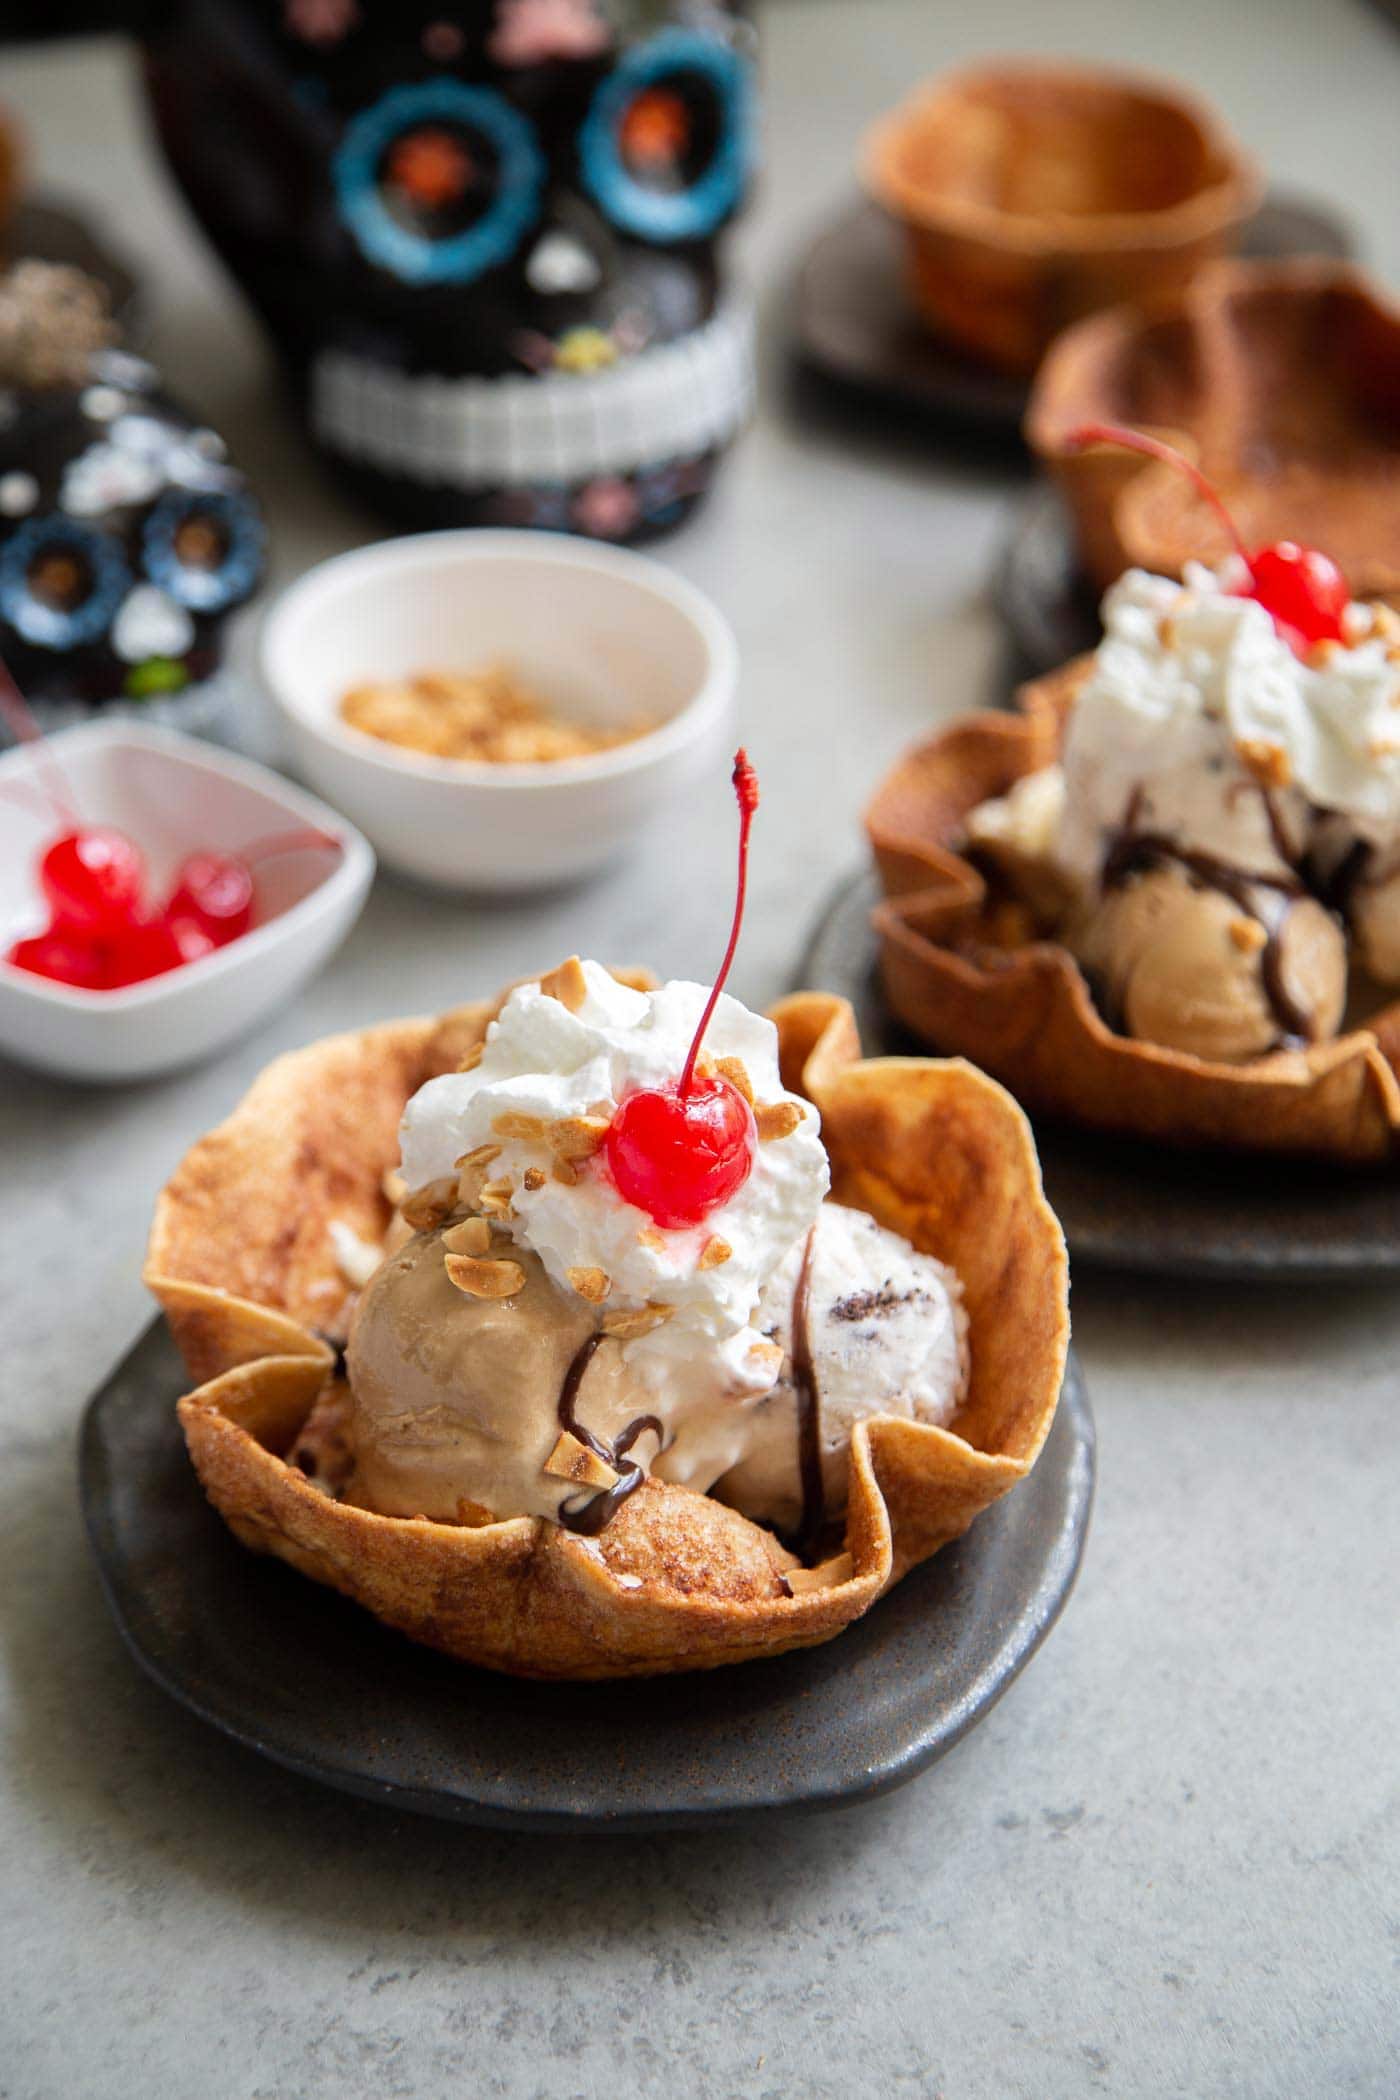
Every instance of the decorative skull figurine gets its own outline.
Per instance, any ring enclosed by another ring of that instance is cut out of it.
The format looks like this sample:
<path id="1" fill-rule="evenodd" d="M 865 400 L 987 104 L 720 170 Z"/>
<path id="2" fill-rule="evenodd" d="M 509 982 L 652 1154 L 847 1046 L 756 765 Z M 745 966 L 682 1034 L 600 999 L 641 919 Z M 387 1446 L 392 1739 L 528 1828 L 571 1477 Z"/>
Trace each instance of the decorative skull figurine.
<path id="1" fill-rule="evenodd" d="M 283 0 L 181 0 L 166 31 L 148 45 L 148 76 L 162 142 L 196 212 L 278 340 L 319 445 L 377 505 L 407 524 L 529 524 L 629 540 L 672 525 L 707 487 L 716 458 L 746 417 L 752 388 L 748 309 L 723 289 L 717 237 L 743 201 L 752 159 L 754 34 L 739 0 Z"/>
<path id="2" fill-rule="evenodd" d="M 228 464 L 222 438 L 195 422 L 166 395 L 153 366 L 111 345 L 100 287 L 64 266 L 25 262 L 0 283 L 0 655 L 19 686 L 49 718 L 115 702 L 203 725 L 224 711 L 216 685 L 225 617 L 252 595 L 263 573 L 263 526 L 245 480 Z"/>

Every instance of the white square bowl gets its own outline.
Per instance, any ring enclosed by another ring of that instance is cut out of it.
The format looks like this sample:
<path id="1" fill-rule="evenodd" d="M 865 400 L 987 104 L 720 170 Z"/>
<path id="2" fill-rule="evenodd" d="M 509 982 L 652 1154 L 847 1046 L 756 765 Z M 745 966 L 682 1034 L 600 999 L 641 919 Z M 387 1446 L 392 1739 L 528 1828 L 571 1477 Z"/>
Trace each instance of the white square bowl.
<path id="1" fill-rule="evenodd" d="M 267 769 L 172 731 L 113 721 L 67 730 L 47 740 L 82 822 L 111 825 L 133 837 L 146 856 L 155 893 L 163 893 L 183 856 L 198 848 L 238 852 L 264 837 L 302 827 L 325 831 L 341 842 L 341 858 L 301 853 L 274 861 L 257 877 L 262 924 L 205 958 L 129 988 L 96 992 L 59 985 L 0 961 L 0 1053 L 66 1078 L 112 1083 L 147 1078 L 200 1060 L 256 1026 L 317 970 L 341 943 L 359 915 L 374 872 L 374 855 L 364 838 L 332 810 Z M 18 937 L 39 930 L 47 918 L 36 866 L 57 825 L 41 794 L 44 772 L 32 749 L 23 746 L 0 757 L 0 787 L 24 787 L 32 812 L 6 793 L 0 801 L 0 954 Z"/>

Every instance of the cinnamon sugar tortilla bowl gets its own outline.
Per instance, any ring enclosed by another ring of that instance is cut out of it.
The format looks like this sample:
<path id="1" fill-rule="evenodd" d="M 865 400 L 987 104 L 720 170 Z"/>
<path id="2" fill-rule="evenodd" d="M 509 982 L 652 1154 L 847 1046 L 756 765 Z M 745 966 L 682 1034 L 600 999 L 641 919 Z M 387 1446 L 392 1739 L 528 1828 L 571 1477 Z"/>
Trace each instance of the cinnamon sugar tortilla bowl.
<path id="1" fill-rule="evenodd" d="M 1027 441 L 1046 467 L 1070 510 L 1083 568 L 1099 592 L 1132 566 L 1175 577 L 1192 558 L 1215 564 L 1231 551 L 1217 517 L 1175 469 L 1111 446 L 1079 446 L 1072 435 L 1086 422 L 1126 424 L 1166 439 L 1193 459 L 1215 485 L 1249 546 L 1289 539 L 1326 550 L 1342 570 L 1355 597 L 1400 603 L 1400 303 L 1362 270 L 1337 262 L 1300 259 L 1281 263 L 1222 262 L 1202 271 L 1183 294 L 1098 314 L 1059 336 L 1036 376 L 1025 424 Z"/>
<path id="2" fill-rule="evenodd" d="M 1091 311 L 1181 288 L 1202 264 L 1224 253 L 1263 198 L 1262 176 L 1213 111 L 1174 82 L 1154 75 L 1043 61 L 1005 60 L 951 72 L 927 84 L 871 130 L 862 158 L 866 189 L 904 231 L 911 299 L 933 331 L 1001 369 L 1029 374 L 1059 330 Z"/>
<path id="3" fill-rule="evenodd" d="M 344 1334 L 353 1303 L 327 1230 L 332 1218 L 377 1241 L 393 1215 L 381 1184 L 397 1162 L 397 1126 L 407 1098 L 430 1076 L 454 1069 L 481 1038 L 501 1001 L 338 1036 L 281 1058 L 265 1071 L 228 1121 L 192 1148 L 159 1198 L 145 1270 L 195 1383 L 178 1407 L 191 1458 L 209 1499 L 242 1542 L 341 1592 L 408 1637 L 471 1663 L 530 1678 L 597 1679 L 707 1668 L 817 1644 L 837 1635 L 915 1565 L 964 1532 L 980 1512 L 1026 1477 L 1046 1438 L 1061 1387 L 1068 1343 L 1067 1260 L 1062 1233 L 1045 1200 L 1028 1122 L 1006 1092 L 962 1061 L 862 1058 L 850 1007 L 828 994 L 797 993 L 774 1008 L 785 1083 L 819 1106 L 836 1195 L 955 1267 L 970 1321 L 971 1388 L 948 1428 L 880 1417 L 859 1425 L 853 1439 L 844 1550 L 808 1571 L 769 1532 L 706 1495 L 648 1479 L 592 1541 L 536 1517 L 466 1526 L 382 1516 L 332 1500 L 287 1461 L 313 1407 L 340 1392 L 330 1337 Z"/>
<path id="4" fill-rule="evenodd" d="M 1056 758 L 1074 697 L 1092 662 L 1086 656 L 1020 690 L 1017 712 L 967 714 L 900 760 L 878 789 L 864 818 L 886 898 L 874 911 L 884 994 L 893 1014 L 919 1038 L 972 1060 L 1007 1086 L 1030 1110 L 1099 1130 L 1168 1143 L 1309 1156 L 1349 1166 L 1394 1165 L 1400 1141 L 1400 1001 L 1386 1006 L 1331 1042 L 1272 1054 L 1243 1065 L 1217 1064 L 1118 1034 L 1102 1019 L 1074 956 L 1052 939 L 1027 938 L 1024 925 L 1007 924 L 980 871 L 957 850 L 970 810 Z"/>

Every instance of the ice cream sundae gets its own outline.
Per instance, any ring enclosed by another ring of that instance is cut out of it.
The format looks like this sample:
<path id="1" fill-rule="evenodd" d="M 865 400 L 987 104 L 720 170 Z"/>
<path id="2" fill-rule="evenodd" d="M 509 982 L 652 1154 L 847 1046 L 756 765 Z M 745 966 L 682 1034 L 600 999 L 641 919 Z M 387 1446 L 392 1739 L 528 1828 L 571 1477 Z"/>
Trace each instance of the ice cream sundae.
<path id="1" fill-rule="evenodd" d="M 891 1412 L 944 1423 L 966 1383 L 957 1277 L 859 1213 L 824 1203 L 831 1178 L 815 1109 L 782 1087 L 775 1028 L 720 991 L 734 942 L 714 989 L 678 982 L 639 992 L 578 958 L 510 995 L 468 1069 L 429 1080 L 409 1102 L 400 1128 L 409 1220 L 424 1228 L 374 1275 L 358 1305 L 348 1344 L 354 1500 L 389 1514 L 479 1522 L 528 1514 L 596 1533 L 646 1474 L 724 1499 L 810 1548 L 844 1505 L 844 1464 L 855 1418 Z M 746 837 L 757 790 L 742 754 L 736 770 Z M 836 1409 L 822 1406 L 833 1379 L 842 1391 Z M 862 1365 L 856 1382 L 849 1361 L 853 1339 Z"/>
<path id="2" fill-rule="evenodd" d="M 881 784 L 865 817 L 886 897 L 874 913 L 886 999 L 902 1023 L 939 1049 L 969 1055 L 1035 1109 L 1102 1129 L 1179 1143 L 1310 1154 L 1355 1163 L 1393 1160 L 1400 1137 L 1400 1004 L 1383 995 L 1400 984 L 1400 618 L 1387 605 L 1356 602 L 1328 556 L 1290 541 L 1250 550 L 1198 468 L 1158 440 L 1113 426 L 1082 425 L 1065 442 L 1142 451 L 1187 476 L 1233 538 L 1234 555 L 1214 570 L 1189 564 L 1182 581 L 1131 569 L 1106 594 L 1100 647 L 1022 690 L 1018 712 L 966 716 L 905 756 Z"/>
<path id="3" fill-rule="evenodd" d="M 195 1147 L 160 1200 L 146 1274 L 201 1385 L 181 1402 L 181 1419 L 201 1481 L 240 1538 L 357 1597 L 388 1623 L 459 1656 L 528 1675 L 601 1676 L 704 1666 L 828 1638 L 1026 1473 L 1048 1429 L 1063 1367 L 1067 1325 L 1063 1242 L 1043 1199 L 1025 1120 L 998 1087 L 969 1069 L 917 1059 L 865 1066 L 843 1002 L 800 993 L 763 1019 L 723 992 L 741 923 L 756 779 L 741 753 L 739 891 L 728 949 L 713 986 L 616 973 L 576 957 L 481 1008 L 336 1039 L 273 1065 L 232 1120 Z"/>
<path id="4" fill-rule="evenodd" d="M 1336 1036 L 1347 1000 L 1349 953 L 1380 983 L 1400 982 L 1400 621 L 1384 607 L 1353 604 L 1331 563 L 1289 544 L 1237 558 L 1218 574 L 1192 564 L 1183 583 L 1130 570 L 1104 600 L 1105 636 L 1075 693 L 1059 758 L 968 813 L 966 840 L 1081 960 L 1113 1023 L 1132 1036 L 1212 1060 L 1236 1063 Z"/>

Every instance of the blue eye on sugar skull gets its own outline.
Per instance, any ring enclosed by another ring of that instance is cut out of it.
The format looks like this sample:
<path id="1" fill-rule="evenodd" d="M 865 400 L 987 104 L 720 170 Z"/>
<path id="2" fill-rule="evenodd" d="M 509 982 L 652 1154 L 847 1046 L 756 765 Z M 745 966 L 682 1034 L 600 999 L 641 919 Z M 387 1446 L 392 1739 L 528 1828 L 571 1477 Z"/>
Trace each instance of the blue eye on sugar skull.
<path id="1" fill-rule="evenodd" d="M 529 120 L 493 89 L 443 79 L 391 90 L 350 122 L 335 156 L 333 175 L 341 215 L 365 257 L 401 280 L 411 284 L 466 283 L 509 260 L 539 213 L 546 167 Z"/>
<path id="2" fill-rule="evenodd" d="M 107 533 L 66 516 L 48 515 L 25 521 L 0 547 L 0 618 L 33 647 L 62 653 L 102 641 L 133 582 L 121 545 Z"/>
<path id="3" fill-rule="evenodd" d="M 253 595 L 262 572 L 265 536 L 260 516 L 251 501 L 241 493 L 209 490 L 170 490 L 157 503 L 145 524 L 143 539 L 146 573 L 179 605 L 194 613 L 224 613 Z"/>
<path id="4" fill-rule="evenodd" d="M 264 565 L 264 533 L 257 504 L 217 433 L 178 407 L 149 363 L 99 341 L 73 344 L 70 314 L 84 282 L 62 266 L 34 265 L 26 277 L 5 279 L 6 295 L 24 320 L 0 373 L 0 658 L 51 726 L 109 705 L 138 706 L 160 717 L 205 726 L 225 721 L 234 693 L 220 673 L 224 617 L 256 591 Z"/>
<path id="5" fill-rule="evenodd" d="M 687 29 L 665 31 L 629 52 L 598 89 L 579 139 L 584 184 L 609 219 L 622 230 L 663 245 L 707 238 L 738 207 L 750 173 L 751 79 L 749 64 L 728 45 Z"/>

